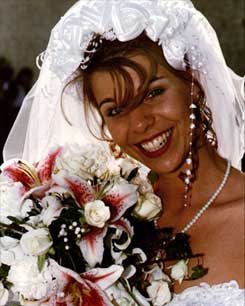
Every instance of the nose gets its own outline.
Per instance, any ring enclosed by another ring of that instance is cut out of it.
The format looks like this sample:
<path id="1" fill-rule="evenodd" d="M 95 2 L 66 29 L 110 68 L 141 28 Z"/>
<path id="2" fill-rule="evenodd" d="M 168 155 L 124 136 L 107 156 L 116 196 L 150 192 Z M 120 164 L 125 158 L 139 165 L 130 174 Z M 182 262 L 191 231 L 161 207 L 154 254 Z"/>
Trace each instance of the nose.
<path id="1" fill-rule="evenodd" d="M 154 124 L 155 121 L 154 116 L 149 108 L 145 109 L 147 108 L 142 104 L 130 111 L 130 127 L 134 133 L 144 133 L 148 131 Z"/>

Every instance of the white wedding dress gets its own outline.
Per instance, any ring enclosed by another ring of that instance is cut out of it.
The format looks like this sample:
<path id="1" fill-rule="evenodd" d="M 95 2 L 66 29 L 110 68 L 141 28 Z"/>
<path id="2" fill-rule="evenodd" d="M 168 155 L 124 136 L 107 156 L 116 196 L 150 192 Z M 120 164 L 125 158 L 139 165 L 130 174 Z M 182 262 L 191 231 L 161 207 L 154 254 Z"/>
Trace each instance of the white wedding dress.
<path id="1" fill-rule="evenodd" d="M 184 290 L 182 293 L 175 295 L 173 300 L 165 306 L 245 306 L 245 289 L 240 289 L 236 281 L 231 281 L 226 283 L 211 286 L 206 283 L 202 283 L 198 286 L 191 287 Z"/>

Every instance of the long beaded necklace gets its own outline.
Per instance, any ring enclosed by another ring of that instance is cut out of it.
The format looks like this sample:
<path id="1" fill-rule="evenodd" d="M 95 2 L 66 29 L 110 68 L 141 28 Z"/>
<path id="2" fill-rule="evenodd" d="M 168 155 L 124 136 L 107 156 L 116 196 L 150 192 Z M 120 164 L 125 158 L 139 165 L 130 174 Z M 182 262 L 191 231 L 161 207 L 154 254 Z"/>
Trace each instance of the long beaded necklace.
<path id="1" fill-rule="evenodd" d="M 223 189 L 228 179 L 230 173 L 231 167 L 231 162 L 229 161 L 227 161 L 227 165 L 225 174 L 223 179 L 220 185 L 209 199 L 197 213 L 192 219 L 180 232 L 182 233 L 186 233 L 197 221 L 210 206 L 215 200 Z M 158 220 L 156 219 L 155 218 L 154 223 L 155 228 L 159 228 L 158 225 Z"/>
<path id="2" fill-rule="evenodd" d="M 193 254 L 192 251 L 189 240 L 190 236 L 186 232 L 192 227 L 215 200 L 221 192 L 227 182 L 231 169 L 231 165 L 230 161 L 227 161 L 227 165 L 225 173 L 222 181 L 219 186 L 208 200 L 185 227 L 177 234 L 173 235 L 173 228 L 159 228 L 157 221 L 158 220 L 154 220 L 154 227 L 156 232 L 155 241 L 151 246 L 150 254 L 152 254 L 151 259 L 152 262 L 157 261 L 155 262 L 163 261 L 163 270 L 166 262 L 170 260 L 177 260 L 184 259 L 197 258 L 197 264 L 194 268 L 192 275 L 186 278 L 190 280 L 199 278 L 203 276 L 208 273 L 208 268 L 203 267 L 204 254 Z"/>

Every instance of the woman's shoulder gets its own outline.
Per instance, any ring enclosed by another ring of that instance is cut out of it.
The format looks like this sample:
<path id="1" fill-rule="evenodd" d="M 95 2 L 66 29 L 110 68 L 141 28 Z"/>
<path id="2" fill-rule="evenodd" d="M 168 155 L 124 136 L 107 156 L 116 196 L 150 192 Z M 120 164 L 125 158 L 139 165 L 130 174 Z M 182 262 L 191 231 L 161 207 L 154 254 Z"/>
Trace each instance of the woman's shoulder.
<path id="1" fill-rule="evenodd" d="M 167 306 L 184 306 L 197 305 L 208 306 L 212 305 L 227 306 L 245 306 L 245 289 L 240 289 L 236 281 L 230 281 L 228 282 L 211 286 L 206 283 L 202 283 L 198 286 L 194 286 L 186 289 L 181 293 L 174 296 L 173 300 Z"/>
<path id="2" fill-rule="evenodd" d="M 217 206 L 222 209 L 228 209 L 241 210 L 245 209 L 243 208 L 245 201 L 245 174 L 242 172 L 232 167 L 231 171 L 230 176 L 227 182 L 227 185 L 223 192 L 223 196 L 221 197 L 221 201 L 219 202 Z"/>

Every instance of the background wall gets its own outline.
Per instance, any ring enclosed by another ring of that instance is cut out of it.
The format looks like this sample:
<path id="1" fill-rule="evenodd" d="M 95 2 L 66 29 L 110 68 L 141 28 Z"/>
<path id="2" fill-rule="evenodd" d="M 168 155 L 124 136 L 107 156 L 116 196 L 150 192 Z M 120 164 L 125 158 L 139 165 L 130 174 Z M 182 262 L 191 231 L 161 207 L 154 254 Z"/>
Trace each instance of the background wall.
<path id="1" fill-rule="evenodd" d="M 16 70 L 23 66 L 31 66 L 37 75 L 37 70 L 35 66 L 35 59 L 37 55 L 45 49 L 48 42 L 49 34 L 53 26 L 70 6 L 76 2 L 76 0 L 0 0 L 0 55 L 6 56 L 12 63 Z M 203 12 L 217 31 L 227 62 L 237 73 L 244 74 L 245 70 L 244 51 L 244 0 L 193 0 L 194 4 Z"/>

